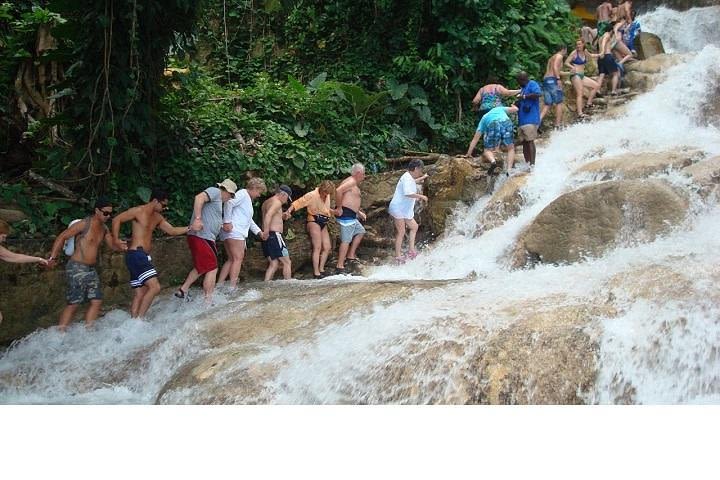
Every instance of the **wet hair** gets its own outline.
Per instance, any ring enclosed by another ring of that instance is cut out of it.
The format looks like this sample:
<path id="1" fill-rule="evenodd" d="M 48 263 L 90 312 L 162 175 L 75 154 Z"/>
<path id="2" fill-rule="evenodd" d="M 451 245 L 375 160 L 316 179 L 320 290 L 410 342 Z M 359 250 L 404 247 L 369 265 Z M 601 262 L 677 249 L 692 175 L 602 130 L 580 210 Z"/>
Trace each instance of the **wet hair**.
<path id="1" fill-rule="evenodd" d="M 567 48 L 566 47 L 564 44 L 558 44 L 557 46 L 556 44 L 555 52 L 559 52 Z"/>
<path id="2" fill-rule="evenodd" d="M 168 194 L 164 189 L 158 188 L 154 188 L 151 193 L 150 200 L 150 201 L 155 200 L 159 202 L 165 201 L 169 198 Z"/>
<path id="3" fill-rule="evenodd" d="M 10 225 L 4 220 L 0 219 L 0 235 L 8 235 L 10 232 Z"/>
<path id="4" fill-rule="evenodd" d="M 635 20 L 635 19 L 637 15 L 637 11 L 634 9 L 632 10 L 631 11 L 631 19 L 634 20 Z"/>
<path id="5" fill-rule="evenodd" d="M 101 209 L 113 205 L 111 201 L 106 197 L 105 196 L 101 196 L 96 199 L 94 206 L 95 209 Z"/>
<path id="6" fill-rule="evenodd" d="M 318 187 L 319 194 L 320 193 L 326 193 L 330 194 L 334 193 L 336 189 L 335 185 L 332 181 L 328 180 L 323 180 Z"/>
<path id="7" fill-rule="evenodd" d="M 416 169 L 417 168 L 422 168 L 424 167 L 424 163 L 422 160 L 418 159 L 412 159 L 408 164 L 408 168 L 407 166 L 408 171 L 411 171 Z"/>
<path id="8" fill-rule="evenodd" d="M 259 189 L 261 193 L 265 193 L 267 191 L 267 187 L 264 180 L 263 179 L 258 177 L 254 177 L 254 178 L 249 179 L 246 185 L 246 189 Z"/>
<path id="9" fill-rule="evenodd" d="M 498 77 L 496 74 L 492 73 L 490 74 L 487 75 L 485 83 L 487 85 L 493 84 L 497 84 L 499 81 Z"/>

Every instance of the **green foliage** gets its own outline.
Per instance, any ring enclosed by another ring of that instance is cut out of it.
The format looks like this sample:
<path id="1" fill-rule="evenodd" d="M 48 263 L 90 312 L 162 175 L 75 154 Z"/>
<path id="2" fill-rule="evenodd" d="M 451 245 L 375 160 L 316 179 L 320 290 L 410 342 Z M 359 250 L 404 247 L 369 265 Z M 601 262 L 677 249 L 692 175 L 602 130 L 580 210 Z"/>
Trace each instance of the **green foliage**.
<path id="1" fill-rule="evenodd" d="M 53 225 L 82 214 L 77 205 L 50 199 L 55 193 L 28 181 L 23 172 L 30 168 L 88 199 L 101 192 L 116 199 L 121 209 L 146 199 L 152 186 L 165 185 L 172 195 L 170 218 L 186 222 L 193 193 L 227 176 L 242 184 L 245 173 L 253 172 L 272 184 L 282 182 L 309 188 L 322 179 L 342 176 L 354 162 L 363 161 L 371 171 L 383 168 L 383 158 L 404 149 L 455 152 L 465 150 L 476 120 L 466 113 L 474 93 L 491 73 L 512 88 L 515 73 L 522 68 L 536 77 L 542 74 L 546 60 L 558 43 L 571 44 L 576 26 L 566 1 L 556 0 L 209 0 L 23 0 L 0 4 L 0 154 L 12 159 L 0 175 L 4 195 L 33 215 L 25 230 L 50 231 Z M 41 68 L 60 72 L 57 81 L 37 87 L 45 100 L 54 104 L 50 114 L 19 111 L 15 83 L 18 73 L 29 66 L 39 78 Z M 35 50 L 38 33 L 48 28 L 57 44 L 41 54 Z M 169 64 L 185 71 L 164 79 L 162 70 Z"/>
<path id="2" fill-rule="evenodd" d="M 291 77 L 287 82 L 272 81 L 266 74 L 258 74 L 253 85 L 242 88 L 221 86 L 200 69 L 186 75 L 177 75 L 173 82 L 176 88 L 171 88 L 162 100 L 162 115 L 171 140 L 162 144 L 166 158 L 156 173 L 173 195 L 173 204 L 185 204 L 188 208 L 190 195 L 228 176 L 242 185 L 247 171 L 261 176 L 271 185 L 286 183 L 312 189 L 321 179 L 338 177 L 348 172 L 351 165 L 359 161 L 365 163 L 369 171 L 380 170 L 386 151 L 397 151 L 408 144 L 408 140 L 398 127 L 385 119 L 383 99 L 390 97 L 388 92 L 369 94 L 355 85 L 326 80 L 323 74 L 306 85 Z M 184 218 L 184 210 L 178 218 Z"/>

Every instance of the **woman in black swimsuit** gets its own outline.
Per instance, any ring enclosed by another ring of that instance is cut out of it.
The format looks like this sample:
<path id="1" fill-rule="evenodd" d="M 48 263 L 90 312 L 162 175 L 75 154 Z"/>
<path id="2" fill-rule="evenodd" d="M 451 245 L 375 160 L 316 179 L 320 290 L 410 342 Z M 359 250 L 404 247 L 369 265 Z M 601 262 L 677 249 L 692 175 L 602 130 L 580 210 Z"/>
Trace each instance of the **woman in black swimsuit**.
<path id="1" fill-rule="evenodd" d="M 306 226 L 312 245 L 312 258 L 314 278 L 323 278 L 325 265 L 331 249 L 331 241 L 327 227 L 328 222 L 332 214 L 331 207 L 331 198 L 334 198 L 336 188 L 332 181 L 327 180 L 322 182 L 317 188 L 293 202 L 285 213 L 286 220 L 293 212 L 307 208 L 307 221 Z"/>

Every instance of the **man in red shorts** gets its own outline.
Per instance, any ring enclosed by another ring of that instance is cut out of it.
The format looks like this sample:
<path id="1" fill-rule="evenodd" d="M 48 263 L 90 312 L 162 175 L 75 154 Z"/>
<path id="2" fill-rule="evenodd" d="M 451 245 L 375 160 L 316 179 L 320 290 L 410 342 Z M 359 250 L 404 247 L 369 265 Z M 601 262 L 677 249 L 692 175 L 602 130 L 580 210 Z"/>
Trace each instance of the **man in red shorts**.
<path id="1" fill-rule="evenodd" d="M 189 273 L 185 281 L 174 295 L 179 298 L 189 299 L 188 294 L 189 288 L 200 276 L 205 275 L 203 282 L 203 289 L 206 301 L 210 299 L 215 288 L 217 271 L 218 269 L 216 239 L 221 230 L 223 221 L 223 204 L 235 196 L 237 185 L 231 179 L 226 179 L 215 187 L 210 187 L 196 195 L 194 202 L 193 215 L 187 238 L 193 261 L 194 267 Z"/>

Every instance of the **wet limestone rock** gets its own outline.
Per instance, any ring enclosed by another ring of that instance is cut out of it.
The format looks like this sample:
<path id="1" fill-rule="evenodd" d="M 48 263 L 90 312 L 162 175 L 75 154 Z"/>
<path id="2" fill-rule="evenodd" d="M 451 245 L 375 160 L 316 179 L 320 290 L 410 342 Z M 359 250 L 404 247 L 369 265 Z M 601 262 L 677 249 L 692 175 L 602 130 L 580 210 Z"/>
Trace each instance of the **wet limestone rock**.
<path id="1" fill-rule="evenodd" d="M 665 53 L 665 51 L 661 40 L 657 35 L 646 32 L 640 32 L 635 41 L 635 45 L 639 60 L 645 60 L 659 54 Z"/>
<path id="2" fill-rule="evenodd" d="M 709 159 L 702 160 L 683 169 L 682 172 L 691 177 L 694 183 L 700 186 L 701 192 L 706 194 L 717 189 L 720 184 L 720 155 Z"/>
<path id="3" fill-rule="evenodd" d="M 702 152 L 690 148 L 676 151 L 645 152 L 631 153 L 605 158 L 586 164 L 574 173 L 579 174 L 590 174 L 598 180 L 621 179 L 633 179 L 644 178 L 656 173 L 672 169 L 679 169 L 689 166 L 696 160 L 702 157 Z"/>
<path id="4" fill-rule="evenodd" d="M 426 189 L 429 200 L 427 207 L 432 230 L 436 235 L 444 232 L 448 216 L 453 213 L 459 202 L 472 202 L 478 195 L 487 192 L 487 169 L 490 164 L 484 163 L 478 158 L 441 156 L 440 160 L 434 165 L 427 169 L 429 177 L 426 182 Z"/>
<path id="5" fill-rule="evenodd" d="M 664 182 L 659 180 L 620 180 L 591 185 L 562 195 L 545 208 L 520 236 L 513 253 L 512 263 L 516 268 L 539 262 L 559 264 L 577 262 L 588 256 L 600 256 L 617 244 L 631 244 L 653 240 L 656 236 L 664 233 L 684 219 L 689 201 Z"/>
<path id="6" fill-rule="evenodd" d="M 528 173 L 522 172 L 507 179 L 503 184 L 493 195 L 479 216 L 476 235 L 480 235 L 485 231 L 493 229 L 500 225 L 508 219 L 518 214 L 524 203 L 524 199 L 521 192 L 529 177 Z"/>
<path id="7" fill-rule="evenodd" d="M 689 55 L 679 54 L 673 54 L 661 53 L 644 60 L 632 62 L 626 64 L 626 74 L 624 80 L 625 84 L 634 92 L 645 92 L 651 90 L 665 78 L 665 72 L 676 65 L 687 61 Z"/>
<path id="8" fill-rule="evenodd" d="M 598 318 L 614 315 L 612 307 L 594 304 L 555 306 L 564 302 L 552 301 L 545 305 L 531 304 L 513 306 L 511 314 L 518 317 L 518 321 L 499 331 L 475 357 L 473 371 L 478 373 L 470 403 L 480 404 L 585 404 L 584 394 L 590 391 L 596 378 L 598 345 L 595 339 L 595 328 Z"/>

